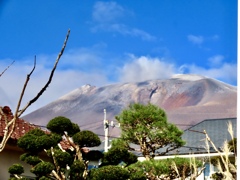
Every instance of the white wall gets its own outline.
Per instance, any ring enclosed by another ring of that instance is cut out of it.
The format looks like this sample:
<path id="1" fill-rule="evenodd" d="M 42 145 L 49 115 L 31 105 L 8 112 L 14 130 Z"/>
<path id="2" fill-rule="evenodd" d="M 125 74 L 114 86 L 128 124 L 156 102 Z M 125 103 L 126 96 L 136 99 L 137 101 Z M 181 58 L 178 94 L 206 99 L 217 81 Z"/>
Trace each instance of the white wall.
<path id="1" fill-rule="evenodd" d="M 34 177 L 34 174 L 30 173 L 30 165 L 29 165 L 25 163 L 19 159 L 20 155 L 24 153 L 22 150 L 18 149 L 14 149 L 14 147 L 12 146 L 8 146 L 1 152 L 0 153 L 0 179 L 3 180 L 8 180 L 10 176 L 10 174 L 8 172 L 8 168 L 12 165 L 18 163 L 23 165 L 24 167 L 25 172 L 22 174 L 24 175 L 32 177 Z"/>

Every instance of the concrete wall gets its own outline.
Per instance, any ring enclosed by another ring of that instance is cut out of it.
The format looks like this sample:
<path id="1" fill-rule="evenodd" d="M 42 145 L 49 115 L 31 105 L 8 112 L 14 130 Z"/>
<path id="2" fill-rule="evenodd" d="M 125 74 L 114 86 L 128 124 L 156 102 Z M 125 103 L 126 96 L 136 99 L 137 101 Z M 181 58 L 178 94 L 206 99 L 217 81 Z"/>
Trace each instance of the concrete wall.
<path id="1" fill-rule="evenodd" d="M 32 177 L 36 176 L 30 172 L 30 165 L 27 164 L 19 160 L 20 155 L 24 153 L 22 150 L 13 146 L 9 146 L 9 145 L 5 147 L 5 149 L 1 152 L 0 153 L 0 179 L 3 180 L 8 180 L 10 176 L 10 174 L 8 172 L 8 168 L 12 165 L 18 163 L 23 165 L 25 172 L 22 174 L 24 175 Z"/>

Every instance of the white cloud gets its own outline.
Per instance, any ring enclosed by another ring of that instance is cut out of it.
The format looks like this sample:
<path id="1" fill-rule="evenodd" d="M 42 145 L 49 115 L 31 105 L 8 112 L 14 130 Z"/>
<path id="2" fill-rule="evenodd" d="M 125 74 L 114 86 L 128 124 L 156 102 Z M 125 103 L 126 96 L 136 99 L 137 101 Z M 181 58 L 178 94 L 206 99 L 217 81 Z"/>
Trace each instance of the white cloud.
<path id="1" fill-rule="evenodd" d="M 211 57 L 208 59 L 208 60 L 211 66 L 217 66 L 221 65 L 224 59 L 224 56 L 222 55 L 216 55 Z"/>
<path id="2" fill-rule="evenodd" d="M 95 22 L 102 23 L 110 23 L 116 21 L 118 18 L 123 17 L 125 12 L 126 12 L 124 8 L 115 2 L 104 2 L 98 1 L 100 2 L 96 2 L 93 8 L 93 10 L 92 17 Z"/>
<path id="3" fill-rule="evenodd" d="M 134 28 L 135 29 L 130 29 L 130 33 L 129 34 L 133 36 L 137 36 L 136 37 L 138 36 L 142 38 L 142 40 L 152 41 L 156 40 L 156 37 L 151 35 L 148 33 L 142 30 Z"/>
<path id="4" fill-rule="evenodd" d="M 131 61 L 130 63 L 126 63 L 120 71 L 120 81 L 123 82 L 135 82 L 148 80 L 152 79 L 156 79 L 160 78 L 161 79 L 165 79 L 170 77 L 176 72 L 174 64 L 169 63 L 165 62 L 161 59 L 157 58 L 153 58 L 144 56 L 138 57 L 133 56 L 131 57 Z"/>
<path id="5" fill-rule="evenodd" d="M 208 68 L 197 66 L 193 64 L 191 65 L 184 64 L 186 65 L 180 67 L 184 67 L 184 71 L 188 73 L 189 74 L 196 74 L 205 76 L 211 78 L 217 79 L 230 84 L 236 84 L 237 80 L 237 66 L 236 64 L 226 63 L 222 63 L 222 65 L 221 66 Z"/>
<path id="6" fill-rule="evenodd" d="M 94 6 L 92 16 L 93 23 L 93 27 L 91 29 L 92 32 L 104 31 L 105 32 L 113 32 L 128 36 L 137 37 L 141 38 L 142 40 L 151 41 L 155 40 L 157 38 L 152 35 L 148 33 L 143 30 L 136 28 L 130 27 L 123 23 L 119 22 L 121 18 L 125 17 L 133 13 L 125 9 L 121 6 L 115 2 L 97 2 Z"/>
<path id="7" fill-rule="evenodd" d="M 118 33 L 123 35 L 135 37 L 139 37 L 143 40 L 149 41 L 153 41 L 157 38 L 144 31 L 136 28 L 130 28 L 126 26 L 123 24 L 112 24 L 107 26 L 104 27 L 104 29 L 102 25 L 101 29 L 102 27 L 105 31 L 115 32 L 119 32 Z"/>
<path id="8" fill-rule="evenodd" d="M 104 51 L 106 45 L 104 44 L 99 44 L 92 47 L 86 48 L 84 48 L 72 49 L 66 52 L 62 58 L 61 66 L 65 68 L 78 69 L 83 69 L 87 66 L 91 69 L 95 66 L 101 65 L 100 64 L 101 61 L 102 63 L 102 59 L 101 57 Z"/>
<path id="9" fill-rule="evenodd" d="M 187 37 L 189 41 L 193 43 L 194 44 L 201 45 L 204 41 L 204 40 L 203 36 L 202 36 L 188 35 Z"/>
<path id="10" fill-rule="evenodd" d="M 125 63 L 123 67 L 119 71 L 119 81 L 124 82 L 136 82 L 148 80 L 153 79 L 165 79 L 170 77 L 175 74 L 195 74 L 205 76 L 211 78 L 217 79 L 230 84 L 236 84 L 237 78 L 237 64 L 225 63 L 223 61 L 223 57 L 219 55 L 213 56 L 210 60 L 214 61 L 215 65 L 217 64 L 217 66 L 212 66 L 210 68 L 194 65 L 196 64 L 183 64 L 179 66 L 168 61 L 168 59 L 160 58 L 156 57 L 156 58 L 145 56 L 137 57 L 133 55 L 131 57 L 131 62 Z"/>
<path id="11" fill-rule="evenodd" d="M 188 41 L 194 44 L 199 46 L 200 48 L 201 46 L 204 42 L 215 41 L 219 40 L 220 37 L 216 34 L 212 36 L 206 37 L 204 37 L 200 35 L 193 35 L 191 34 L 187 36 Z M 209 48 L 205 48 L 206 50 L 210 50 Z"/>
<path id="12" fill-rule="evenodd" d="M 28 113 L 45 105 L 55 100 L 73 90 L 83 85 L 88 84 L 98 86 L 108 84 L 107 76 L 104 70 L 100 67 L 96 67 L 99 59 L 95 51 L 84 49 L 79 49 L 81 50 L 66 51 L 60 60 L 59 64 L 56 70 L 51 84 L 43 94 L 38 100 L 38 101 L 31 106 L 26 113 Z M 31 70 L 33 66 L 33 58 L 27 58 L 24 60 L 17 60 L 0 78 L 1 87 L 0 88 L 0 105 L 2 106 L 7 105 L 11 107 L 11 109 L 15 109 L 24 83 L 27 75 Z M 48 78 L 54 63 L 57 55 L 42 55 L 37 58 L 37 65 L 35 70 L 31 77 L 26 91 L 24 97 L 22 105 L 24 105 L 30 100 L 35 97 L 48 80 Z M 9 59 L 7 60 L 0 60 L 0 67 L 6 67 L 13 61 Z"/>

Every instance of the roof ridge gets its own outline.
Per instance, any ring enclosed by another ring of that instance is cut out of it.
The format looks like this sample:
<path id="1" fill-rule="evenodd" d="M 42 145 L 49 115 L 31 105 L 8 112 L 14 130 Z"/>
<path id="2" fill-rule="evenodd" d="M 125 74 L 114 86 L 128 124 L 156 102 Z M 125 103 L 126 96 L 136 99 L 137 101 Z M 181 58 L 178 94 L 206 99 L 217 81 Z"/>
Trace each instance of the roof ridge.
<path id="1" fill-rule="evenodd" d="M 209 119 L 205 119 L 200 122 L 199 122 L 196 124 L 190 127 L 183 131 L 187 131 L 191 129 L 196 126 L 197 126 L 202 123 L 207 121 L 211 121 L 218 120 L 219 121 L 228 120 L 232 119 L 230 120 L 235 120 L 236 119 L 237 121 L 237 117 L 234 117 L 230 118 L 219 118 Z"/>

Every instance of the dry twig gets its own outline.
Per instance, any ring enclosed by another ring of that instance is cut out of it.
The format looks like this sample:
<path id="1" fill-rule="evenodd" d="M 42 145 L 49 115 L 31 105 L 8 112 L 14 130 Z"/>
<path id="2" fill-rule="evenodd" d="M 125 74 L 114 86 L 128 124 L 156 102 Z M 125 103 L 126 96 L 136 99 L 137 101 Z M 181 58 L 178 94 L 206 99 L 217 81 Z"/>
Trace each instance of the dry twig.
<path id="1" fill-rule="evenodd" d="M 6 67 L 0 75 L 0 78 L 5 72 L 15 61 L 14 61 L 7 67 Z"/>

